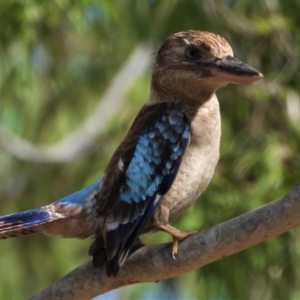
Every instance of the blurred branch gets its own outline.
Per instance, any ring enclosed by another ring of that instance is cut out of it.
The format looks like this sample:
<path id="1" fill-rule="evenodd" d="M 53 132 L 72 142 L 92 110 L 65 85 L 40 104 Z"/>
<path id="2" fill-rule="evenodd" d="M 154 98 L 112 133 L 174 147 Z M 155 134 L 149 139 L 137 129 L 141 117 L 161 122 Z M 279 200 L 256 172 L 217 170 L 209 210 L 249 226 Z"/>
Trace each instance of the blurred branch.
<path id="1" fill-rule="evenodd" d="M 180 243 L 179 253 L 175 262 L 171 255 L 171 244 L 166 244 L 144 247 L 139 250 L 129 257 L 125 264 L 120 270 L 116 277 L 107 278 L 105 274 L 105 270 L 95 270 L 90 261 L 74 270 L 47 288 L 31 298 L 35 300 L 42 299 L 89 299 L 105 292 L 130 284 L 146 282 L 153 282 L 173 277 L 203 266 L 253 246 L 270 238 L 288 231 L 300 225 L 300 183 L 298 183 L 287 195 L 280 199 L 272 202 L 253 211 L 249 212 L 223 223 L 198 233 L 188 238 Z"/>
<path id="2" fill-rule="evenodd" d="M 213 0 L 215 1 L 207 0 L 202 1 L 205 13 L 209 16 L 214 17 L 223 23 L 225 22 L 232 30 L 240 34 L 244 34 L 248 36 L 255 36 L 259 35 L 259 33 L 252 22 L 250 21 L 244 16 L 235 12 L 229 6 L 226 1 L 220 0 Z"/>
<path id="3" fill-rule="evenodd" d="M 281 54 L 285 57 L 286 61 L 285 65 L 281 69 L 278 75 L 273 80 L 275 84 L 286 84 L 294 75 L 297 72 L 299 64 L 299 57 L 298 48 L 295 43 L 294 38 L 291 34 L 289 26 L 283 25 L 283 21 L 279 22 L 278 18 L 280 18 L 280 11 L 279 2 L 264 0 L 260 0 L 262 5 L 267 14 L 269 23 L 273 28 L 271 35 L 272 37 L 272 42 L 280 54 Z"/>
<path id="4" fill-rule="evenodd" d="M 110 118 L 116 114 L 125 99 L 126 94 L 138 76 L 144 73 L 150 64 L 152 49 L 149 45 L 139 45 L 134 50 L 119 72 L 114 78 L 91 115 L 89 115 L 80 127 L 60 142 L 49 147 L 34 145 L 18 137 L 4 128 L 0 126 L 0 147 L 10 154 L 23 161 L 39 163 L 62 163 L 74 160 L 85 153 L 96 141 L 98 134 L 104 129 Z"/>

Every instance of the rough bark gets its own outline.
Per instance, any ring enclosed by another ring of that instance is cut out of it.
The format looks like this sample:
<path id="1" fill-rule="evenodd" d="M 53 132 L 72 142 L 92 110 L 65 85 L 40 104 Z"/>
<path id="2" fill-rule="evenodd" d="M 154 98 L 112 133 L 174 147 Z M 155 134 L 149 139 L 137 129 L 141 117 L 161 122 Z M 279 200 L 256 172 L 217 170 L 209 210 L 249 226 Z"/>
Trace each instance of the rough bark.
<path id="1" fill-rule="evenodd" d="M 246 213 L 235 218 L 198 233 L 188 238 L 180 243 L 179 252 L 176 261 L 172 259 L 171 252 L 171 244 L 164 244 L 144 247 L 139 250 L 129 257 L 125 264 L 120 270 L 116 277 L 107 278 L 104 270 L 95 270 L 90 262 L 82 265 L 30 299 L 89 299 L 98 295 L 123 286 L 136 283 L 148 282 L 152 282 L 177 276 L 181 274 L 198 268 L 253 246 L 266 240 L 288 231 L 300 225 L 300 183 L 298 183 L 287 195 L 278 200 L 274 201 L 255 210 Z"/>

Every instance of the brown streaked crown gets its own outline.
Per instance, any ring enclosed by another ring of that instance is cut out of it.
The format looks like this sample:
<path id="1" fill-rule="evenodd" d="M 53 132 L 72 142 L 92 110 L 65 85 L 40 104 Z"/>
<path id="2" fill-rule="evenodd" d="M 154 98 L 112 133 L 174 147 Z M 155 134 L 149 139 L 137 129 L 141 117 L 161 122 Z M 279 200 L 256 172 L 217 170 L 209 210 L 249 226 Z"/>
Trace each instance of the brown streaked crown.
<path id="1" fill-rule="evenodd" d="M 209 57 L 223 57 L 227 55 L 233 56 L 233 51 L 231 47 L 227 41 L 222 37 L 216 34 L 210 32 L 191 30 L 185 31 L 176 33 L 167 38 L 164 43 L 160 48 L 157 54 L 157 63 L 161 63 L 161 59 L 165 57 L 169 57 L 168 62 L 171 58 L 175 58 L 176 53 L 178 55 L 183 54 L 184 49 L 188 46 L 193 46 L 199 49 L 206 55 Z M 178 59 L 175 60 L 178 61 Z"/>

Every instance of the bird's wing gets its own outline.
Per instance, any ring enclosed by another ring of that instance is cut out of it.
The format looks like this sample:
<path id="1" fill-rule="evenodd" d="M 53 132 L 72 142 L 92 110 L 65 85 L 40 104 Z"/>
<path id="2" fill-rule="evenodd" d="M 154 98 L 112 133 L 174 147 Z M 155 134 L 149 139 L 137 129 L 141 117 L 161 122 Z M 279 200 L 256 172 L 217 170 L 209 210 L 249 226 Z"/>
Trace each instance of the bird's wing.
<path id="1" fill-rule="evenodd" d="M 94 233 L 94 221 L 96 216 L 86 216 L 87 212 L 91 214 L 95 212 L 95 196 L 98 195 L 101 178 L 89 186 L 79 191 L 67 196 L 52 204 L 43 207 L 21 212 L 0 217 L 0 239 L 5 239 L 33 233 L 37 232 L 41 232 L 52 235 L 58 235 L 67 238 L 75 237 L 84 238 Z"/>
<path id="2" fill-rule="evenodd" d="M 97 204 L 98 211 L 104 219 L 104 225 L 102 229 L 102 235 L 105 241 L 106 253 L 108 261 L 114 261 L 117 266 L 122 264 L 128 255 L 131 248 L 152 215 L 162 196 L 169 190 L 176 176 L 181 160 L 190 140 L 190 125 L 183 111 L 171 104 L 163 103 L 155 105 L 145 105 L 135 120 L 127 136 L 115 152 L 104 174 Z"/>

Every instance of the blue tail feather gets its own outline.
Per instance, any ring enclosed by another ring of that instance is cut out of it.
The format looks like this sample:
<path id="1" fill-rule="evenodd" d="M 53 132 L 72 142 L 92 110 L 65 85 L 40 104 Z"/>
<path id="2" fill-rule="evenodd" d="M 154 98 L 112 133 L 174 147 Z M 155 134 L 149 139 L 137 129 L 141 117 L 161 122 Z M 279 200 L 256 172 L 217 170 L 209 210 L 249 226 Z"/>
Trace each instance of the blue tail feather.
<path id="1" fill-rule="evenodd" d="M 0 239 L 5 239 L 9 238 L 41 231 L 48 234 L 53 234 L 68 237 L 85 237 L 91 234 L 89 231 L 89 227 L 86 223 L 87 216 L 84 216 L 84 220 L 78 219 L 76 225 L 72 221 L 77 215 L 80 219 L 80 214 L 82 209 L 89 208 L 88 211 L 93 211 L 93 201 L 89 201 L 96 195 L 99 189 L 101 178 L 90 185 L 47 206 L 4 216 L 0 216 Z M 53 221 L 65 219 L 65 221 L 59 224 Z M 87 232 L 84 228 L 88 228 Z"/>
<path id="2" fill-rule="evenodd" d="M 53 214 L 47 206 L 45 207 L 39 208 L 18 213 L 8 215 L 0 217 L 0 239 L 4 239 L 8 238 L 27 234 L 35 232 L 34 227 L 50 221 L 53 220 Z"/>

